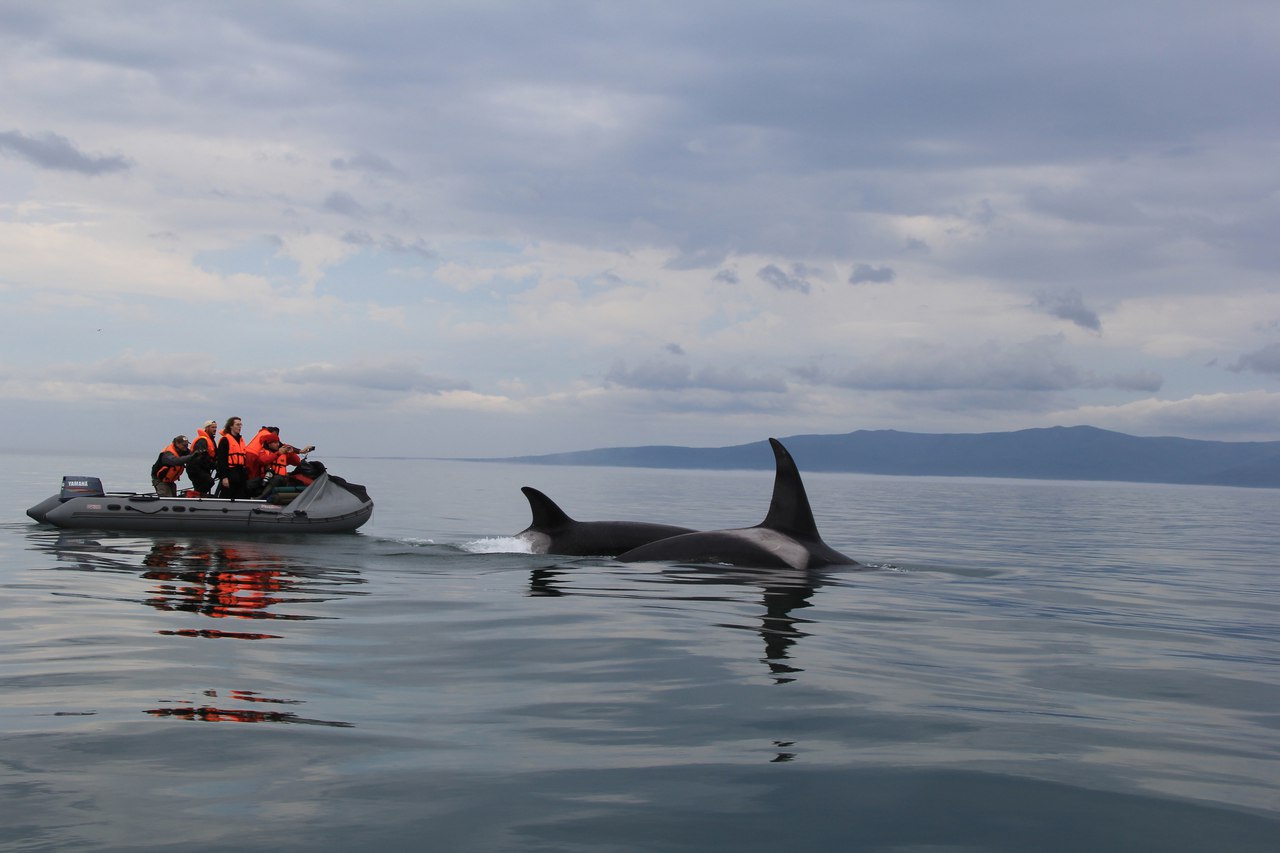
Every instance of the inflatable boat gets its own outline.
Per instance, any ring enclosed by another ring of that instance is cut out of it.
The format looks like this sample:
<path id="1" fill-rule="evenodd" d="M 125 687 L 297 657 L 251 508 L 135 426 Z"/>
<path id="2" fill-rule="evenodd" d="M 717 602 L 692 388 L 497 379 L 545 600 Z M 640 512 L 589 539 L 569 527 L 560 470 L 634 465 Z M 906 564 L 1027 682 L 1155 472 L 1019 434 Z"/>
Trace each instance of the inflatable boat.
<path id="1" fill-rule="evenodd" d="M 36 521 L 61 527 L 121 531 L 157 531 L 195 534 L 261 532 L 306 533 L 330 533 L 355 531 L 372 517 L 373 503 L 364 486 L 351 483 L 324 471 L 299 492 L 274 495 L 267 499 L 228 499 L 204 497 L 162 497 L 155 494 L 104 491 L 99 477 L 64 476 L 61 491 L 27 510 L 27 515 Z"/>

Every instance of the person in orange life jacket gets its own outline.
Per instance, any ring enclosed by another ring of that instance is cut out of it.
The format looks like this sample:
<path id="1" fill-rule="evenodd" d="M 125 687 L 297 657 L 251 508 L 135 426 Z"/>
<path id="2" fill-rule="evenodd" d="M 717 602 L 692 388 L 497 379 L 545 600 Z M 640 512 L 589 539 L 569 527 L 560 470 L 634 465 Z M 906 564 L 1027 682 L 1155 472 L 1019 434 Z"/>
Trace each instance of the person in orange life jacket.
<path id="1" fill-rule="evenodd" d="M 262 447 L 265 437 L 273 434 L 278 435 L 280 428 L 273 426 L 262 426 L 254 436 L 245 445 L 246 463 L 250 471 L 250 479 L 261 475 L 255 468 L 255 460 Z"/>
<path id="2" fill-rule="evenodd" d="M 246 447 L 246 464 L 252 492 L 254 483 L 261 480 L 265 472 L 271 469 L 276 457 L 280 440 L 277 433 L 270 431 L 271 428 L 263 428 Z"/>
<path id="3" fill-rule="evenodd" d="M 290 445 L 282 444 L 277 434 L 268 433 L 263 440 L 263 445 L 256 457 L 256 465 L 259 475 L 250 481 L 250 492 L 264 498 L 276 488 L 287 483 L 289 465 L 297 465 L 301 460 L 298 450 Z M 309 452 L 311 448 L 307 448 L 305 452 Z"/>
<path id="4" fill-rule="evenodd" d="M 195 457 L 187 467 L 187 473 L 195 489 L 203 496 L 207 496 L 212 492 L 214 485 L 213 472 L 216 464 L 217 432 L 217 423 L 213 420 L 207 420 L 190 445 Z"/>
<path id="5" fill-rule="evenodd" d="M 273 441 L 279 442 L 279 428 L 274 426 L 262 426 L 254 437 L 246 445 L 246 460 L 250 481 L 261 478 L 266 470 L 261 462 L 261 451 L 265 446 Z M 306 454 L 314 450 L 313 444 L 301 449 L 286 445 L 282 445 L 295 454 Z M 297 464 L 296 461 L 290 464 Z"/>
<path id="6" fill-rule="evenodd" d="M 184 471 L 184 466 L 197 455 L 191 452 L 186 437 L 179 434 L 161 451 L 151 469 L 152 484 L 159 496 L 176 497 L 176 483 Z"/>
<path id="7" fill-rule="evenodd" d="M 232 499 L 248 497 L 248 475 L 246 464 L 245 444 L 241 436 L 242 419 L 238 417 L 230 417 L 227 421 L 217 445 L 215 466 L 219 484 L 218 496 Z"/>

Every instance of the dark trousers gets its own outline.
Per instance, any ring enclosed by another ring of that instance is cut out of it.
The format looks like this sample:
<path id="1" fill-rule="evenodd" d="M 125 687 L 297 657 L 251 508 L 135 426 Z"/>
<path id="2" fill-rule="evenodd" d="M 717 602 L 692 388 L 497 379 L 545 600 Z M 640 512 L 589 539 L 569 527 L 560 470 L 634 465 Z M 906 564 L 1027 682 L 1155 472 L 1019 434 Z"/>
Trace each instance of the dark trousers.
<path id="1" fill-rule="evenodd" d="M 194 488 L 203 495 L 207 496 L 211 494 L 213 490 L 215 481 L 212 473 L 209 469 L 194 464 L 187 467 L 186 472 Z"/>
<path id="2" fill-rule="evenodd" d="M 228 485 L 223 485 L 220 480 L 219 486 L 218 497 L 236 499 L 249 497 L 247 469 L 240 467 L 228 469 L 222 476 L 228 481 Z"/>

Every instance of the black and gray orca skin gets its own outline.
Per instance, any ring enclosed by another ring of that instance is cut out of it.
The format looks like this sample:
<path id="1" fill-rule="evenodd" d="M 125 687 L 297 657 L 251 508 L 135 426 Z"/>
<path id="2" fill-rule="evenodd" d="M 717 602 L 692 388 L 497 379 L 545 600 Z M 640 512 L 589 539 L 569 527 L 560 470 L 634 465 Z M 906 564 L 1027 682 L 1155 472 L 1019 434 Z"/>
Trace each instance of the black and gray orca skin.
<path id="1" fill-rule="evenodd" d="M 764 522 L 754 527 L 689 533 L 649 543 L 621 554 L 616 558 L 623 562 L 670 562 L 731 565 L 740 567 L 810 569 L 836 565 L 857 566 L 857 562 L 829 547 L 820 537 L 798 469 L 791 455 L 778 440 L 769 438 L 776 460 L 776 474 L 770 507 Z"/>
<path id="2" fill-rule="evenodd" d="M 661 524 L 626 521 L 578 521 L 570 517 L 553 501 L 537 489 L 526 486 L 522 490 L 529 502 L 533 517 L 531 525 L 515 537 L 530 543 L 532 553 L 572 556 L 594 556 L 615 557 L 622 553 L 657 540 L 693 532 L 690 528 Z"/>

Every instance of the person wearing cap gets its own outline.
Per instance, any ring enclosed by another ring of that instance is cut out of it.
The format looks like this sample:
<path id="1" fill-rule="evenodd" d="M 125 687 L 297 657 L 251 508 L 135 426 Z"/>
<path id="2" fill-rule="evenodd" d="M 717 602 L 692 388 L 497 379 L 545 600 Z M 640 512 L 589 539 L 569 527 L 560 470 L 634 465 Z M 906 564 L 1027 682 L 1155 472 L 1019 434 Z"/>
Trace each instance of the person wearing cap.
<path id="1" fill-rule="evenodd" d="M 214 485 L 213 472 L 215 468 L 217 440 L 217 421 L 210 419 L 204 423 L 191 444 L 191 449 L 195 456 L 187 467 L 187 474 L 194 488 L 203 496 L 211 495 Z"/>
<path id="2" fill-rule="evenodd" d="M 198 455 L 191 452 L 187 438 L 183 434 L 176 437 L 161 451 L 151 469 L 152 485 L 160 497 L 176 497 L 176 483 L 184 471 L 184 466 Z"/>

